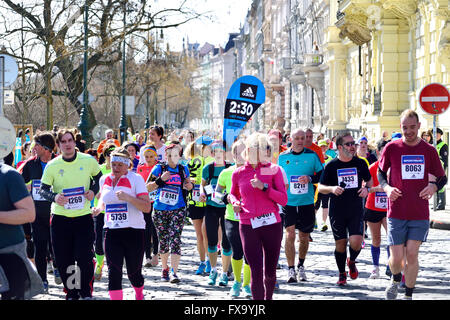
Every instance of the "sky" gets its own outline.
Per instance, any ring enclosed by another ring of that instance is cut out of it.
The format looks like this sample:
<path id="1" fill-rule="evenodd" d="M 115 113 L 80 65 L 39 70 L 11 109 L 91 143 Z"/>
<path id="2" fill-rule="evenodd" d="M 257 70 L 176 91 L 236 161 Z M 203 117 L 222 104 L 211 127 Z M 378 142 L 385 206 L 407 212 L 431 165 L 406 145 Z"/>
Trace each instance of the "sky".
<path id="1" fill-rule="evenodd" d="M 238 32 L 241 25 L 243 25 L 248 11 L 253 0 L 187 0 L 199 12 L 207 12 L 212 19 L 203 19 L 191 21 L 179 27 L 167 31 L 167 40 L 169 41 L 171 50 L 179 51 L 182 47 L 182 40 L 188 38 L 190 43 L 198 42 L 202 46 L 206 41 L 216 46 L 220 46 L 224 47 L 228 39 L 229 33 Z"/>

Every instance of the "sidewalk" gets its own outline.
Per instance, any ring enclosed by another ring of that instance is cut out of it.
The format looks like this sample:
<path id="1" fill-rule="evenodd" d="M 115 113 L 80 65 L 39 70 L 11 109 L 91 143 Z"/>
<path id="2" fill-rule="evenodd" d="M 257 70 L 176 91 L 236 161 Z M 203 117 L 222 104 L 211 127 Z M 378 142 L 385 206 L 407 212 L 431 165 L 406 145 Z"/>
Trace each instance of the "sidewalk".
<path id="1" fill-rule="evenodd" d="M 439 229 L 450 230 L 450 206 L 448 203 L 446 206 L 446 210 L 433 211 L 433 205 L 430 206 L 430 227 L 432 228 Z"/>

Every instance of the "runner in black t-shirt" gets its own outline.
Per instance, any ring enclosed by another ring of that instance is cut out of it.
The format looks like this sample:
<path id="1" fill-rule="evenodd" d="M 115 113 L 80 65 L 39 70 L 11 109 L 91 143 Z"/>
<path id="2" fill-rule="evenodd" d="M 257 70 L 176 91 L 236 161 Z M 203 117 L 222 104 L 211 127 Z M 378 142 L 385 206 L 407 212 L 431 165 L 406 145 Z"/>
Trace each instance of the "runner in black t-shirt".
<path id="1" fill-rule="evenodd" d="M 322 174 L 319 185 L 319 192 L 325 194 L 331 194 L 329 209 L 329 216 L 334 238 L 335 238 L 336 248 L 334 253 L 339 272 L 339 278 L 338 285 L 345 285 L 347 276 L 345 269 L 345 265 L 346 259 L 350 272 L 350 277 L 355 280 L 358 276 L 358 271 L 355 264 L 355 261 L 360 252 L 363 238 L 363 203 L 362 198 L 366 197 L 368 193 L 368 188 L 372 187 L 372 180 L 369 170 L 365 161 L 355 156 L 356 152 L 355 142 L 350 133 L 345 133 L 338 137 L 336 142 L 339 153 L 338 157 L 329 162 L 325 168 Z M 346 249 L 348 239 L 350 243 L 350 257 L 348 260 Z M 364 179 L 366 187 L 362 187 Z"/>

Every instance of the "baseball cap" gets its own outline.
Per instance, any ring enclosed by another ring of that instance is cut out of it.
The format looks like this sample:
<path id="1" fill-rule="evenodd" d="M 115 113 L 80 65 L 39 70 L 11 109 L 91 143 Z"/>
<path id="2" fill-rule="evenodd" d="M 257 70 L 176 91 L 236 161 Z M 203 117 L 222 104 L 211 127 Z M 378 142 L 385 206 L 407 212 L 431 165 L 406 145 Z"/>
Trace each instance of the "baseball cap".
<path id="1" fill-rule="evenodd" d="M 394 141 L 402 138 L 402 134 L 400 133 L 398 133 L 394 132 L 391 137 L 392 139 L 390 140 Z"/>
<path id="2" fill-rule="evenodd" d="M 365 141 L 368 142 L 367 138 L 364 136 L 360 137 L 357 141 L 357 144 L 360 144 L 361 141 Z"/>
<path id="3" fill-rule="evenodd" d="M 214 140 L 211 137 L 207 136 L 202 136 L 198 138 L 195 141 L 196 144 L 201 145 L 205 145 L 207 146 L 213 143 Z"/>

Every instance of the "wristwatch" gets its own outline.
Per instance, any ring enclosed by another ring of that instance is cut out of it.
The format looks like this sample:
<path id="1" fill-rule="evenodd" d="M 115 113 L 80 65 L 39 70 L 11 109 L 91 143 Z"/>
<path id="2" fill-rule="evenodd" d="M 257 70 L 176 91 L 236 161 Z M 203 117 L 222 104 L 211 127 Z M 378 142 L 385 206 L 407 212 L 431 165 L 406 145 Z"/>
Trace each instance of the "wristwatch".
<path id="1" fill-rule="evenodd" d="M 263 191 L 265 192 L 269 187 L 270 186 L 266 183 L 264 183 L 264 186 L 262 190 Z"/>

